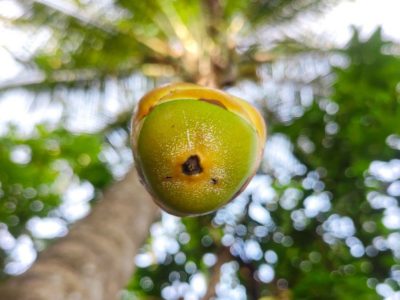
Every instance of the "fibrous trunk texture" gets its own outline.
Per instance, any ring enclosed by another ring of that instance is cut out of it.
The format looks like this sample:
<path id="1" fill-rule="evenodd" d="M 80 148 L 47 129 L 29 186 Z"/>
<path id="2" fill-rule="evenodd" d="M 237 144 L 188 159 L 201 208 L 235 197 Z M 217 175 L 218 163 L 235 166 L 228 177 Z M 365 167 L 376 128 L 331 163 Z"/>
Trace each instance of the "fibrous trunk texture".
<path id="1" fill-rule="evenodd" d="M 94 207 L 90 215 L 73 226 L 67 236 L 59 240 L 42 252 L 33 266 L 24 274 L 8 281 L 0 287 L 0 300 L 111 300 L 118 299 L 120 291 L 127 282 L 134 269 L 134 256 L 148 234 L 149 228 L 159 214 L 159 210 L 153 203 L 148 194 L 139 182 L 136 171 L 131 170 L 123 180 L 116 183 L 106 191 L 104 195 Z"/>

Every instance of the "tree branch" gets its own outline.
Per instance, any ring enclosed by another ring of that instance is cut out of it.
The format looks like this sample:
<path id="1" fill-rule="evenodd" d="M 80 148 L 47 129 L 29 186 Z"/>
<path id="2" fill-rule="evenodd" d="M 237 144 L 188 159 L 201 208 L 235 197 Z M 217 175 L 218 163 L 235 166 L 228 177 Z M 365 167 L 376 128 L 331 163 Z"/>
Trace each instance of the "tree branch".
<path id="1" fill-rule="evenodd" d="M 210 278 L 208 285 L 208 289 L 202 300 L 209 300 L 213 298 L 216 294 L 216 287 L 219 282 L 221 275 L 221 269 L 222 265 L 228 262 L 232 259 L 232 256 L 229 250 L 229 248 L 223 247 L 219 253 L 217 257 L 217 261 L 213 268 L 211 272 L 212 276 Z"/>

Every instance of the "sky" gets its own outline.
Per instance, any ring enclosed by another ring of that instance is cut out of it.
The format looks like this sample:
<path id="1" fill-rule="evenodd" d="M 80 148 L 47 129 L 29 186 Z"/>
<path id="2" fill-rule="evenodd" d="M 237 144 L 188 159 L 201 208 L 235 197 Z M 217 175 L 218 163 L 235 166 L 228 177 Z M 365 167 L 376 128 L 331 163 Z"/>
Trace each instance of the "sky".
<path id="1" fill-rule="evenodd" d="M 353 1 L 344 1 L 322 16 L 320 17 L 318 21 L 311 25 L 315 33 L 330 34 L 338 43 L 343 44 L 348 40 L 351 34 L 350 26 L 354 25 L 361 29 L 362 36 L 367 36 L 373 32 L 377 26 L 382 26 L 385 36 L 395 41 L 400 42 L 400 23 L 399 19 L 400 5 L 400 0 L 355 0 Z"/>

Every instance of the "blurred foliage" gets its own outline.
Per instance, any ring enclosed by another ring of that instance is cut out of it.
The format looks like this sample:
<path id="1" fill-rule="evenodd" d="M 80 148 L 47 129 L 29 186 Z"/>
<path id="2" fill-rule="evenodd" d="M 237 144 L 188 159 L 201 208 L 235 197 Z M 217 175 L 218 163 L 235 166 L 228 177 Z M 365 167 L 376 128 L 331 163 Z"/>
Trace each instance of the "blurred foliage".
<path id="1" fill-rule="evenodd" d="M 9 232 L 16 238 L 22 234 L 27 234 L 32 236 L 26 227 L 28 221 L 36 216 L 43 218 L 54 213 L 63 200 L 63 196 L 73 181 L 90 182 L 95 189 L 94 198 L 112 179 L 111 173 L 104 161 L 100 160 L 99 156 L 103 143 L 101 135 L 77 134 L 72 134 L 64 128 L 49 130 L 44 124 L 36 127 L 33 134 L 28 137 L 21 136 L 15 127 L 11 126 L 6 135 L 0 137 L 0 223 L 3 230 L 5 225 Z"/>
<path id="2" fill-rule="evenodd" d="M 246 191 L 233 202 L 214 214 L 197 218 L 176 218 L 166 215 L 151 227 L 151 235 L 136 259 L 138 267 L 123 295 L 122 299 L 178 299 L 199 290 L 205 277 L 206 299 L 216 292 L 219 299 L 378 299 L 377 291 L 384 289 L 399 290 L 400 274 L 399 193 L 399 172 L 400 126 L 399 98 L 400 58 L 390 53 L 390 44 L 383 41 L 379 30 L 364 42 L 356 33 L 345 50 L 326 51 L 312 43 L 304 36 L 298 37 L 286 33 L 287 25 L 303 12 L 318 11 L 336 1 L 300 0 L 248 1 L 162 1 L 106 1 L 76 0 L 69 2 L 18 0 L 24 13 L 12 23 L 33 35 L 48 34 L 45 45 L 27 55 L 12 53 L 36 78 L 0 83 L 0 91 L 24 88 L 37 94 L 49 92 L 50 102 L 63 102 L 66 111 L 77 116 L 83 106 L 93 110 L 93 118 L 101 116 L 103 127 L 93 134 L 75 133 L 68 129 L 49 130 L 42 126 L 37 127 L 29 137 L 21 137 L 13 127 L 0 140 L 0 250 L 2 231 L 7 230 L 15 237 L 29 233 L 26 224 L 34 217 L 56 216 L 64 194 L 73 178 L 92 184 L 98 194 L 110 181 L 118 165 L 130 165 L 130 154 L 127 127 L 135 96 L 157 84 L 176 80 L 197 81 L 213 71 L 218 86 L 225 88 L 233 86 L 244 92 L 244 98 L 254 97 L 267 119 L 269 132 L 264 165 Z M 109 89 L 118 89 L 117 105 L 124 108 L 108 118 L 107 111 Z M 8 263 L 11 249 L 0 251 L 1 267 Z M 277 140 L 286 145 L 286 149 L 276 148 Z M 331 67 L 331 61 L 340 61 L 339 66 Z"/>
<path id="3" fill-rule="evenodd" d="M 362 41 L 356 31 L 344 53 L 349 61 L 348 67 L 334 69 L 335 78 L 331 97 L 315 102 L 302 118 L 296 120 L 288 126 L 275 126 L 273 130 L 285 133 L 293 143 L 295 155 L 311 170 L 317 170 L 326 190 L 331 193 L 332 210 L 328 213 L 351 217 L 356 229 L 355 235 L 366 249 L 366 253 L 359 262 L 343 251 L 346 246 L 345 242 L 336 241 L 329 251 L 337 255 L 331 258 L 338 268 L 344 264 L 351 263 L 366 276 L 372 276 L 381 280 L 389 275 L 388 269 L 399 261 L 398 252 L 394 259 L 389 246 L 376 252 L 376 237 L 380 235 L 386 238 L 394 231 L 382 225 L 382 213 L 365 200 L 374 196 L 373 191 L 387 195 L 388 183 L 368 172 L 371 161 L 388 161 L 399 157 L 399 148 L 389 144 L 387 140 L 400 134 L 400 97 L 398 88 L 400 76 L 400 59 L 396 56 L 384 54 L 385 47 L 388 43 L 382 41 L 381 33 L 378 29 L 367 41 Z M 302 139 L 312 143 L 312 151 L 303 148 Z M 363 270 L 363 264 L 369 264 L 368 271 Z M 339 294 L 336 299 L 347 299 Z M 399 281 L 393 287 L 399 289 Z M 337 284 L 335 279 L 331 284 Z M 326 215 L 319 223 L 327 218 Z M 348 295 L 349 300 L 354 296 Z M 396 253 L 397 249 L 391 249 Z"/>
<path id="4" fill-rule="evenodd" d="M 238 265 L 237 275 L 239 280 L 230 287 L 235 288 L 239 283 L 247 288 L 247 299 L 344 299 L 379 299 L 374 289 L 377 283 L 384 281 L 395 290 L 399 290 L 399 282 L 388 278 L 399 262 L 400 237 L 393 231 L 382 224 L 382 213 L 365 200 L 372 191 L 386 194 L 387 183 L 373 177 L 368 171 L 371 162 L 375 160 L 389 161 L 399 156 L 399 148 L 390 147 L 387 142 L 388 136 L 400 135 L 399 95 L 400 57 L 382 53 L 387 43 L 382 41 L 379 29 L 366 41 L 362 41 L 356 31 L 346 50 L 340 51 L 347 60 L 347 66 L 333 68 L 334 80 L 329 98 L 317 98 L 301 117 L 286 123 L 269 122 L 269 133 L 275 135 L 282 133 L 291 141 L 295 155 L 308 171 L 302 176 L 293 177 L 288 183 L 282 183 L 276 178 L 272 180 L 271 185 L 276 193 L 271 202 L 261 203 L 268 208 L 272 222 L 265 225 L 249 211 L 257 205 L 255 198 L 260 191 L 250 189 L 249 194 L 239 197 L 233 205 L 242 207 L 232 219 L 226 217 L 224 222 L 219 221 L 218 214 L 194 219 L 183 219 L 178 239 L 186 231 L 190 237 L 189 243 L 181 243 L 178 253 L 184 253 L 185 261 L 176 264 L 176 257 L 181 254 L 170 254 L 162 261 L 145 268 L 139 268 L 128 288 L 144 299 L 159 299 L 162 291 L 180 281 L 190 283 L 191 274 L 186 267 L 193 261 L 198 268 L 192 273 L 201 272 L 211 277 L 216 270 L 203 264 L 206 253 L 215 253 L 220 258 L 222 249 L 227 247 L 230 257 L 226 261 L 236 261 Z M 330 200 L 330 209 L 317 211 L 314 215 L 305 216 L 308 198 L 325 193 Z M 265 284 L 256 273 L 268 260 L 266 252 L 277 256 L 277 262 L 268 262 L 274 267 L 275 273 L 274 279 Z M 346 228 L 346 224 L 337 222 L 332 225 L 338 228 L 328 228 L 329 220 L 345 218 L 351 223 L 346 229 L 355 228 L 353 232 L 340 236 L 340 230 Z M 246 248 L 252 241 L 258 244 L 263 255 L 256 257 L 246 257 Z M 397 242 L 392 250 L 388 245 L 378 250 L 377 237 L 388 238 L 391 234 Z M 298 198 L 289 209 L 284 202 L 288 194 L 295 192 Z M 302 215 L 304 222 L 303 226 L 296 226 L 297 215 Z M 357 253 L 355 245 L 360 245 L 361 252 Z M 206 244 L 199 242 L 209 238 L 210 242 Z M 154 237 L 148 243 L 153 244 L 158 237 Z M 305 182 L 313 178 L 311 186 Z M 223 242 L 228 236 L 232 242 Z M 179 294 L 177 285 L 174 293 Z M 152 252 L 148 245 L 145 250 Z M 148 278 L 153 281 L 149 285 Z"/>

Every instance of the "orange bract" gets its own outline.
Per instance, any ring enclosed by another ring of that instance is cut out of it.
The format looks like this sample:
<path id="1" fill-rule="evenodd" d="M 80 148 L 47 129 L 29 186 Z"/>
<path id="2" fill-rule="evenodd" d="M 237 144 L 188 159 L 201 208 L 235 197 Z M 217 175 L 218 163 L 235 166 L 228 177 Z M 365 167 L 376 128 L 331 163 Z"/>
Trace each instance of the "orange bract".
<path id="1" fill-rule="evenodd" d="M 222 106 L 246 120 L 255 128 L 260 139 L 261 152 L 266 138 L 266 128 L 264 120 L 258 111 L 250 104 L 246 101 L 237 97 L 228 94 L 219 90 L 190 83 L 173 83 L 159 87 L 152 90 L 142 97 L 135 111 L 132 125 L 132 129 L 140 127 L 139 125 L 145 116 L 149 114 L 152 109 L 157 105 L 164 102 L 175 100 L 184 100 L 191 99 L 203 101 L 207 101 L 214 104 Z M 131 131 L 135 134 L 134 130 Z"/>

